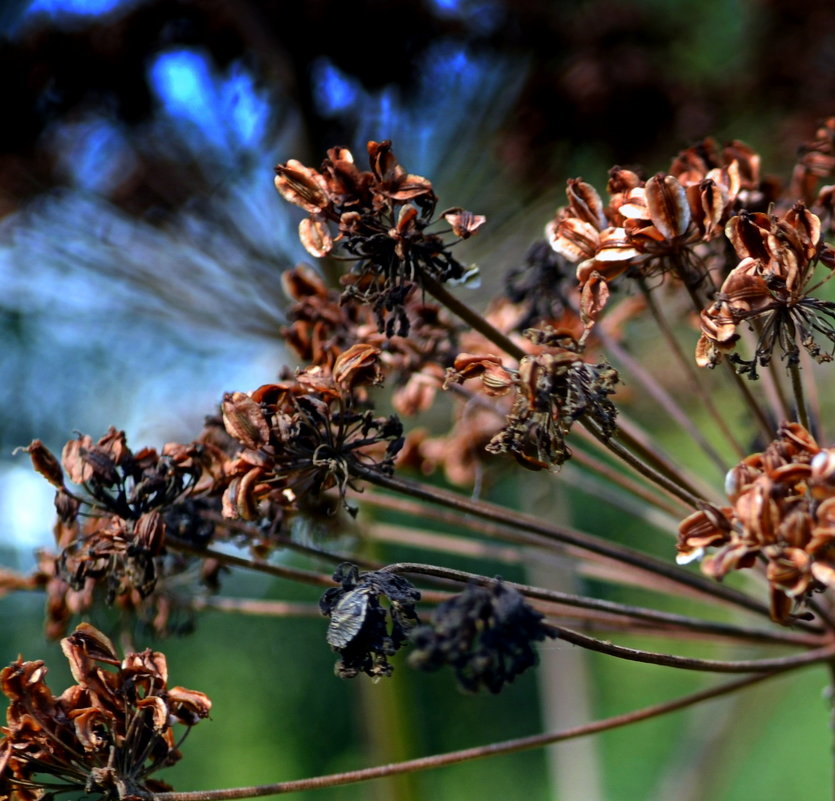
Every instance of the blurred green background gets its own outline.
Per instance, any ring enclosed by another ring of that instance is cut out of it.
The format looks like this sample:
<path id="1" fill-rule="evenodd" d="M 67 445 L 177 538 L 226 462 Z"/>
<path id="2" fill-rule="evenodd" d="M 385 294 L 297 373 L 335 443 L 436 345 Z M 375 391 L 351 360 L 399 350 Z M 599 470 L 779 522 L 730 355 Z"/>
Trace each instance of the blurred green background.
<path id="1" fill-rule="evenodd" d="M 76 428 L 98 437 L 110 424 L 125 429 L 133 446 L 191 439 L 224 391 L 247 390 L 273 378 L 286 359 L 278 335 L 283 303 L 278 274 L 305 257 L 294 232 L 298 217 L 272 189 L 273 165 L 294 157 L 316 165 L 327 147 L 344 143 L 362 154 L 365 140 L 390 138 L 407 169 L 433 179 L 442 206 L 461 205 L 488 216 L 489 224 L 467 248 L 482 270 L 484 298 L 517 263 L 562 199 L 564 179 L 579 174 L 601 187 L 612 163 L 661 170 L 679 150 L 705 135 L 743 139 L 763 153 L 765 171 L 787 177 L 797 145 L 811 137 L 817 120 L 835 110 L 835 11 L 830 3 L 780 0 L 690 2 L 590 0 L 417 0 L 177 2 L 173 0 L 39 0 L 2 4 L 1 95 L 6 122 L 0 131 L 0 375 L 2 455 L 38 436 L 56 451 Z M 214 701 L 213 715 L 188 736 L 184 760 L 165 777 L 179 789 L 200 789 L 292 779 L 511 738 L 627 710 L 705 686 L 706 678 L 580 655 L 559 641 L 542 646 L 542 666 L 496 697 L 462 696 L 449 675 L 417 675 L 400 663 L 389 683 L 336 680 L 322 619 L 269 620 L 206 611 L 190 637 L 143 643 L 167 652 L 172 683 L 205 691 Z M 567 746 L 462 765 L 395 781 L 315 791 L 320 799 L 501 799 L 606 801 L 823 797 L 831 774 L 826 674 L 808 670 L 695 710 L 604 735 L 573 751 Z M 51 492 L 18 456 L 0 459 L 3 564 L 29 570 L 34 549 L 50 543 Z M 44 658 L 56 693 L 69 679 L 59 650 L 42 636 L 42 598 L 17 595 L 3 598 L 0 610 L 0 660 Z M 578 492 L 561 492 L 553 516 L 671 557 L 672 543 Z M 567 575 L 472 561 L 463 568 L 594 592 L 606 598 L 651 601 Z M 257 576 L 225 577 L 224 593 L 243 597 L 317 600 L 317 592 Z M 554 484 L 526 476 L 521 488 L 508 478 L 500 485 L 504 500 L 541 512 Z M 381 560 L 428 557 L 392 546 L 375 554 Z M 656 650 L 686 651 L 682 644 L 657 641 Z"/>

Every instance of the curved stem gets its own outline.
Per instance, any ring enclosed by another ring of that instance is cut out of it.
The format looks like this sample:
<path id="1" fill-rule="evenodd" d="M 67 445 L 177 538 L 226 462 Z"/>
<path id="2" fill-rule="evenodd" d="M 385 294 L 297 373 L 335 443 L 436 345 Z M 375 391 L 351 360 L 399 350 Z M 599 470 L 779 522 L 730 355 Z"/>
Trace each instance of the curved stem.
<path id="1" fill-rule="evenodd" d="M 770 618 L 768 607 L 742 593 L 697 574 L 687 572 L 671 564 L 639 552 L 566 527 L 556 526 L 529 515 L 484 501 L 469 499 L 452 492 L 399 478 L 386 476 L 358 465 L 353 468 L 355 476 L 376 485 L 485 519 L 497 522 L 528 533 L 538 535 L 550 540 L 564 543 L 626 563 L 695 589 L 715 601 L 722 600 Z"/>
<path id="2" fill-rule="evenodd" d="M 787 669 L 829 660 L 835 655 L 835 645 L 830 645 L 793 656 L 766 659 L 729 661 L 701 659 L 653 652 L 616 645 L 610 642 L 597 639 L 566 628 L 551 626 L 558 638 L 587 649 L 625 660 L 689 670 L 728 673 L 743 673 Z"/>
<path id="3" fill-rule="evenodd" d="M 798 420 L 803 427 L 808 431 L 810 428 L 809 418 L 804 393 L 803 383 L 802 383 L 799 364 L 795 362 L 791 362 L 789 368 L 794 396 L 795 404 L 797 408 Z"/>
<path id="4" fill-rule="evenodd" d="M 741 460 L 747 455 L 745 451 L 723 415 L 716 406 L 705 386 L 700 379 L 699 374 L 692 358 L 686 356 L 644 279 L 639 280 L 642 291 L 654 320 L 676 360 L 682 367 L 688 379 L 688 385 L 697 395 L 723 435 L 726 441 L 732 448 Z"/>
<path id="5" fill-rule="evenodd" d="M 330 576 L 302 569 L 276 565 L 248 559 L 208 548 L 199 548 L 189 543 L 169 535 L 166 539 L 166 544 L 175 550 L 203 558 L 210 558 L 218 560 L 224 564 L 236 566 L 264 573 L 272 576 L 317 586 L 331 587 L 334 583 Z"/>
<path id="6" fill-rule="evenodd" d="M 770 673 L 759 674 L 730 682 L 669 701 L 561 731 L 518 738 L 492 744 L 352 771 L 272 784 L 216 790 L 187 792 L 167 792 L 154 794 L 155 801 L 224 801 L 281 794 L 349 784 L 405 773 L 437 768 L 462 762 L 528 750 L 621 727 L 664 715 L 748 687 L 791 668 L 784 668 Z"/>
<path id="7" fill-rule="evenodd" d="M 574 607 L 597 610 L 620 616 L 738 639 L 771 642 L 797 646 L 820 645 L 820 639 L 786 632 L 747 629 L 735 625 L 702 620 L 682 615 L 541 588 L 504 580 L 504 585 L 512 587 L 528 598 Z M 487 586 L 495 583 L 495 579 L 459 570 L 418 563 L 394 563 L 382 568 L 380 572 L 416 575 L 424 575 L 454 580 L 463 584 L 474 583 Z"/>

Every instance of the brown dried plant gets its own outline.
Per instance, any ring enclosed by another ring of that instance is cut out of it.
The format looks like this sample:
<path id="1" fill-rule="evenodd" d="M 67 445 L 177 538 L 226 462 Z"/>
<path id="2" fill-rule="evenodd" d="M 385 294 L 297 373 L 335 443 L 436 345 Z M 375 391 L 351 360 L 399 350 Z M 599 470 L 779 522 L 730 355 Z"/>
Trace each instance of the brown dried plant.
<path id="1" fill-rule="evenodd" d="M 303 363 L 254 390 L 228 393 L 195 441 L 132 452 L 116 428 L 97 441 L 83 434 L 67 443 L 59 460 L 37 439 L 26 448 L 34 466 L 56 489 L 56 555 L 43 554 L 35 576 L 3 575 L 6 590 L 46 589 L 48 635 L 63 636 L 72 620 L 100 603 L 121 605 L 123 618 L 150 621 L 159 634 L 172 630 L 172 609 L 193 618 L 219 586 L 219 567 L 255 570 L 322 587 L 323 645 L 337 653 L 337 676 L 396 677 L 401 649 L 413 669 L 451 669 L 462 689 L 496 692 L 537 663 L 535 643 L 552 638 L 621 659 L 686 670 L 745 675 L 698 692 L 575 728 L 334 775 L 233 790 L 168 793 L 146 775 L 179 757 L 169 726 L 194 723 L 210 711 L 205 695 L 167 686 L 163 655 L 146 651 L 119 662 L 106 638 L 84 623 L 63 642 L 78 685 L 55 699 L 43 682 L 43 664 L 19 661 L 3 672 L 3 689 L 12 701 L 2 743 L 3 787 L 24 801 L 43 797 L 58 780 L 106 798 L 211 801 L 345 784 L 540 746 L 661 715 L 809 665 L 835 665 L 835 447 L 826 436 L 828 408 L 817 389 L 835 347 L 835 303 L 825 295 L 835 256 L 826 238 L 833 226 L 835 157 L 835 120 L 829 120 L 805 148 L 786 190 L 762 175 L 759 155 L 742 143 L 707 140 L 679 153 L 668 170 L 644 179 L 636 171 L 612 168 L 606 199 L 580 178 L 568 181 L 567 201 L 482 314 L 448 289 L 474 273 L 451 249 L 481 231 L 486 219 L 456 206 L 439 213 L 432 183 L 400 166 L 389 142 L 369 142 L 367 170 L 343 147 L 332 148 L 318 170 L 291 159 L 276 168 L 278 193 L 306 213 L 298 232 L 308 253 L 351 265 L 334 289 L 310 266 L 289 267 L 281 278 L 290 302 L 283 337 Z M 580 474 L 593 481 L 598 497 L 678 536 L 666 557 L 481 498 L 517 464 L 569 485 Z M 678 614 L 467 573 L 455 566 L 457 547 L 470 533 L 503 541 L 521 561 L 553 553 L 605 579 L 706 600 L 717 613 Z M 449 526 L 449 538 L 414 536 L 436 552 L 432 563 L 374 564 L 295 541 L 293 521 L 306 517 L 343 521 L 345 511 L 373 538 L 366 510 L 432 517 Z M 782 649 L 778 655 L 722 659 L 667 654 L 610 641 L 624 632 Z M 629 413 L 632 402 L 639 416 L 681 426 L 725 478 L 725 487 L 668 454 Z M 673 382 L 629 338 L 654 326 L 653 346 L 666 348 L 676 371 Z M 277 547 L 295 549 L 328 570 L 300 570 L 269 557 Z M 426 478 L 439 470 L 463 493 Z M 732 587 L 718 581 L 733 573 L 741 577 Z M 580 471 L 559 470 L 570 459 Z M 191 582 L 191 594 L 171 590 Z"/>

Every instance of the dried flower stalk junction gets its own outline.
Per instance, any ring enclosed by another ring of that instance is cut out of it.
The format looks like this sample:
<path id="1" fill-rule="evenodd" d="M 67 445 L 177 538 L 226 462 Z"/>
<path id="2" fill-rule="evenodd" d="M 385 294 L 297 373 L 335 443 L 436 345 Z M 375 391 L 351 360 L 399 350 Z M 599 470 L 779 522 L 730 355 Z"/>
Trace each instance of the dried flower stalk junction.
<path id="1" fill-rule="evenodd" d="M 61 639 L 76 684 L 57 697 L 48 689 L 43 662 L 18 660 L 0 675 L 10 705 L 0 745 L 0 793 L 27 801 L 71 789 L 111 799 L 190 801 L 251 797 L 357 782 L 560 742 L 671 712 L 809 665 L 835 663 L 835 447 L 826 447 L 825 416 L 815 380 L 835 348 L 835 303 L 825 298 L 835 252 L 827 242 L 835 217 L 835 120 L 827 120 L 804 148 L 786 188 L 761 176 L 759 155 L 740 142 L 705 141 L 678 154 L 668 171 L 645 179 L 628 169 L 612 168 L 605 199 L 582 179 L 568 181 L 567 201 L 483 315 L 448 288 L 474 275 L 452 252 L 486 223 L 484 217 L 456 207 L 439 212 L 432 183 L 400 166 L 388 142 L 368 143 L 369 169 L 363 171 L 346 148 L 332 148 L 318 170 L 292 160 L 276 167 L 277 192 L 307 213 L 298 230 L 310 255 L 340 259 L 350 265 L 336 291 L 304 264 L 283 273 L 290 304 L 284 338 L 303 364 L 251 392 L 229 392 L 195 441 L 133 451 L 114 427 L 98 440 L 80 434 L 56 457 L 38 440 L 23 449 L 56 492 L 55 546 L 32 576 L 3 573 L 4 590 L 44 590 L 47 636 Z M 322 588 L 323 644 L 337 653 L 337 676 L 390 677 L 400 649 L 415 670 L 450 669 L 463 690 L 497 692 L 537 662 L 536 643 L 551 638 L 622 659 L 685 670 L 745 674 L 700 692 L 579 727 L 335 775 L 217 791 L 175 792 L 150 775 L 181 758 L 171 726 L 191 727 L 210 713 L 211 701 L 201 692 L 168 686 L 164 655 L 148 650 L 120 657 L 106 636 L 79 619 L 100 602 L 120 608 L 122 621 L 142 621 L 163 634 L 191 629 L 200 609 L 213 606 L 245 613 L 308 614 L 308 606 L 218 598 L 221 567 L 249 569 Z M 506 466 L 553 473 L 570 458 L 583 467 L 556 480 L 584 475 L 601 499 L 641 516 L 650 527 L 671 520 L 678 542 L 667 559 L 479 498 L 472 488 Z M 714 618 L 691 616 L 469 574 L 449 564 L 468 543 L 468 532 L 494 539 L 516 554 L 549 552 L 572 560 L 579 573 L 708 601 L 720 611 Z M 294 521 L 363 518 L 359 504 L 433 518 L 450 528 L 448 537 L 412 531 L 411 542 L 435 552 L 435 563 L 373 564 L 293 541 Z M 726 477 L 724 490 L 666 454 L 625 411 L 618 369 L 684 431 Z M 599 637 L 612 632 L 713 640 L 779 650 L 744 660 L 705 659 L 627 647 Z M 676 396 L 683 394 L 630 354 L 625 331 L 654 325 L 678 378 L 700 407 L 698 427 Z M 445 401 L 453 422 L 445 434 L 403 425 Z M 268 557 L 279 549 L 292 549 L 332 568 L 322 572 L 287 566 Z M 419 478 L 439 469 L 462 493 Z M 377 414 L 383 382 L 391 389 L 389 415 Z M 733 416 L 715 401 L 718 392 L 737 398 Z M 693 357 L 681 345 L 691 319 Z M 730 586 L 717 581 L 732 573 L 747 579 Z"/>

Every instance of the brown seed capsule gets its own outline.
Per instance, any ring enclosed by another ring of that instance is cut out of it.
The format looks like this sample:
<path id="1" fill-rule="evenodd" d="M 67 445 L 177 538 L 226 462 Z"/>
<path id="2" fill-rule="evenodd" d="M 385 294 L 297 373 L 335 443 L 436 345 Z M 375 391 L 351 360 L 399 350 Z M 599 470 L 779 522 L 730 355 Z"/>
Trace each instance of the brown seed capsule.
<path id="1" fill-rule="evenodd" d="M 59 489 L 63 488 L 64 484 L 64 474 L 58 459 L 53 455 L 51 451 L 44 446 L 41 440 L 35 438 L 28 447 L 16 449 L 15 452 L 22 450 L 29 454 L 34 468 L 39 473 L 43 476 L 55 487 Z"/>

